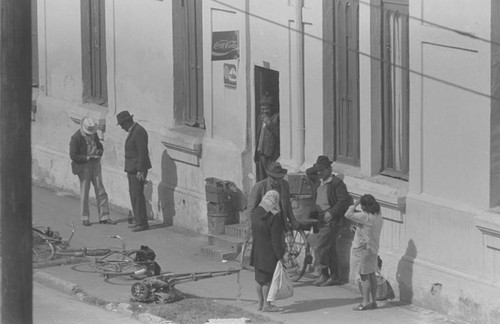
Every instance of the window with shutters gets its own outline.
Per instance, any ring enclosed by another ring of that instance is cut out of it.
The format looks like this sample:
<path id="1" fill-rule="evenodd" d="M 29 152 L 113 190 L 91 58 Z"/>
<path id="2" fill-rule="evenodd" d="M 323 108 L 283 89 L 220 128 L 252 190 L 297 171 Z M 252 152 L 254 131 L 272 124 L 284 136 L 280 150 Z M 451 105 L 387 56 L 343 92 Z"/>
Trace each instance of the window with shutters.
<path id="1" fill-rule="evenodd" d="M 408 1 L 382 1 L 382 66 L 382 87 L 383 153 L 383 167 L 382 174 L 407 179 L 409 170 L 409 76 L 408 7 Z"/>
<path id="2" fill-rule="evenodd" d="M 358 47 L 359 4 L 358 0 L 336 0 L 335 17 L 335 46 L 336 66 L 336 88 L 335 123 L 335 156 L 336 160 L 353 165 L 359 165 L 359 53 Z"/>
<path id="3" fill-rule="evenodd" d="M 183 124 L 195 127 L 205 128 L 203 109 L 203 91 L 202 38 L 202 0 L 172 0 L 173 23 L 174 93 L 174 115 L 176 124 Z"/>
<path id="4" fill-rule="evenodd" d="M 105 19 L 105 0 L 81 0 L 82 54 L 83 95 L 83 102 L 99 104 L 99 105 L 107 106 L 107 79 L 106 56 Z"/>

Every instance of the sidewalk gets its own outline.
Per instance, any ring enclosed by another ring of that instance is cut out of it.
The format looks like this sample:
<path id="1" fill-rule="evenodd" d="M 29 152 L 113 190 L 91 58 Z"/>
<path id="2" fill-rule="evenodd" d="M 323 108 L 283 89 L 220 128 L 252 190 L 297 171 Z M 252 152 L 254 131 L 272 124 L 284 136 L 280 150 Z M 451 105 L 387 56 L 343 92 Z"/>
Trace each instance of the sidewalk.
<path id="1" fill-rule="evenodd" d="M 295 284 L 294 297 L 275 303 L 285 310 L 281 313 L 263 313 L 257 311 L 254 275 L 251 271 L 244 270 L 238 275 L 232 275 L 179 284 L 175 287 L 184 293 L 207 298 L 238 307 L 286 323 L 329 323 L 333 320 L 338 323 L 451 323 L 448 319 L 438 314 L 395 302 L 379 302 L 380 308 L 374 311 L 356 312 L 351 309 L 361 302 L 361 297 L 351 286 L 329 287 L 316 287 L 312 285 L 313 278 L 303 278 Z M 119 221 L 117 225 L 97 225 L 96 206 L 91 206 L 91 227 L 84 227 L 81 223 L 79 215 L 79 200 L 73 196 L 39 187 L 33 185 L 33 223 L 37 225 L 48 226 L 57 231 L 64 237 L 68 237 L 70 230 L 64 223 L 71 221 L 76 225 L 75 233 L 71 242 L 71 247 L 96 247 L 119 246 L 119 242 L 106 237 L 110 235 L 120 235 L 125 239 L 128 248 L 138 248 L 142 245 L 147 245 L 155 251 L 157 260 L 163 271 L 179 273 L 224 270 L 240 267 L 237 263 L 216 261 L 202 254 L 200 248 L 208 243 L 208 238 L 175 226 L 151 229 L 147 231 L 132 233 L 128 227 L 127 215 L 111 210 L 111 219 Z M 84 301 L 95 300 L 106 302 L 128 304 L 131 298 L 130 287 L 135 281 L 115 278 L 105 281 L 102 277 L 96 274 L 73 271 L 71 264 L 38 269 L 34 269 L 34 280 L 70 294 L 80 293 Z"/>

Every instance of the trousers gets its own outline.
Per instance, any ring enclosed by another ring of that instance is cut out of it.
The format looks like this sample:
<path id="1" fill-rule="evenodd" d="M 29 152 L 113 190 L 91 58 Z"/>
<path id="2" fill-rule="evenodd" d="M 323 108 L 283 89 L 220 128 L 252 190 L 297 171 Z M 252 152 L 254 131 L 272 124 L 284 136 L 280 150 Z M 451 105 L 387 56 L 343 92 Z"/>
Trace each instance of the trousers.
<path id="1" fill-rule="evenodd" d="M 134 219 L 137 226 L 143 226 L 148 228 L 146 201 L 144 193 L 144 186 L 145 182 L 138 179 L 135 172 L 129 172 L 127 173 L 129 188 L 129 192 L 133 213 Z M 147 176 L 147 172 L 144 175 L 145 178 Z"/>
<path id="2" fill-rule="evenodd" d="M 99 221 L 101 221 L 109 219 L 109 210 L 108 197 L 102 179 L 101 165 L 100 161 L 96 159 L 97 160 L 90 160 L 84 164 L 82 170 L 78 175 L 80 183 L 80 211 L 82 220 L 89 220 L 90 213 L 89 208 L 89 193 L 91 183 L 94 188 L 97 206 Z"/>
<path id="3" fill-rule="evenodd" d="M 332 277 L 339 276 L 339 264 L 337 252 L 336 247 L 336 240 L 339 233 L 340 227 L 338 226 L 328 226 L 328 225 L 319 228 L 317 235 L 317 244 L 315 250 L 315 254 L 317 258 L 317 265 L 322 274 Z"/>

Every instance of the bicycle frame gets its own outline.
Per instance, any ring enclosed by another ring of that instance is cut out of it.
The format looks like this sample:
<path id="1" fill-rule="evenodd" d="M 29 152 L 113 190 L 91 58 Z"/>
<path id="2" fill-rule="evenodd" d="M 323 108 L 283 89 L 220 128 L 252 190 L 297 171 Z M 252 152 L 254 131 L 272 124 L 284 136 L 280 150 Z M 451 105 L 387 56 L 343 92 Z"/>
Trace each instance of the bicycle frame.
<path id="1" fill-rule="evenodd" d="M 65 256 L 86 257 L 87 256 L 101 256 L 104 258 L 114 253 L 122 253 L 126 252 L 126 245 L 125 240 L 121 237 L 117 235 L 111 235 L 107 238 L 115 238 L 120 240 L 122 246 L 120 250 L 109 248 L 89 248 L 85 247 L 77 249 L 57 249 L 55 252 L 56 255 Z"/>

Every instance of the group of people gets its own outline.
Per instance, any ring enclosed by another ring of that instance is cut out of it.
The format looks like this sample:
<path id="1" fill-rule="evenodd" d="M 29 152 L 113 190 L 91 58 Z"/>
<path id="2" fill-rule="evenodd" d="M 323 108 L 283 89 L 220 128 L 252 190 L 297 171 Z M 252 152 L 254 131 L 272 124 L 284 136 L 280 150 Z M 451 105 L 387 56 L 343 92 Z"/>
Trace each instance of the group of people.
<path id="1" fill-rule="evenodd" d="M 314 248 L 315 263 L 319 276 L 312 284 L 321 287 L 345 284 L 340 275 L 336 241 L 342 228 L 355 224 L 355 233 L 352 246 L 351 259 L 351 268 L 358 277 L 360 290 L 364 299 L 354 310 L 365 310 L 377 308 L 375 300 L 377 285 L 375 273 L 378 269 L 377 260 L 380 236 L 383 221 L 378 203 L 373 196 L 368 194 L 362 196 L 356 203 L 349 194 L 342 175 L 335 175 L 332 171 L 332 163 L 327 156 L 320 155 L 313 166 L 305 171 L 312 190 L 312 198 L 316 206 L 309 217 L 317 219 L 317 239 Z M 251 264 L 255 269 L 256 288 L 259 304 L 258 309 L 265 312 L 273 312 L 282 310 L 266 301 L 277 262 L 281 261 L 286 264 L 284 237 L 287 221 L 295 230 L 300 228 L 292 210 L 289 184 L 284 178 L 287 172 L 276 160 L 279 156 L 279 115 L 273 111 L 272 97 L 264 97 L 261 101 L 261 122 L 258 127 L 255 158 L 258 181 L 252 189 L 248 201 L 247 209 L 251 212 L 253 243 L 251 254 Z M 90 226 L 89 211 L 89 196 L 90 184 L 94 187 L 100 224 L 113 225 L 117 223 L 110 219 L 108 197 L 102 181 L 101 160 L 103 153 L 103 146 L 97 133 L 97 123 L 90 117 L 86 117 L 81 120 L 80 127 L 73 135 L 70 142 L 70 153 L 72 172 L 79 177 L 80 185 L 81 218 L 83 226 Z M 125 165 L 124 170 L 127 174 L 130 198 L 134 220 L 130 226 L 133 232 L 148 230 L 148 225 L 144 187 L 148 171 L 151 167 L 148 149 L 148 134 L 142 126 L 133 120 L 133 116 L 127 111 L 123 111 L 116 115 L 118 124 L 128 134 L 125 143 Z M 361 211 L 355 210 L 359 204 Z"/>
<path id="2" fill-rule="evenodd" d="M 97 124 L 92 117 L 88 116 L 81 120 L 80 127 L 72 136 L 70 142 L 70 155 L 73 174 L 77 175 L 80 183 L 80 211 L 83 226 L 91 226 L 89 207 L 89 198 L 90 184 L 94 187 L 97 204 L 99 224 L 115 225 L 116 221 L 110 220 L 108 196 L 103 183 L 101 165 L 101 160 L 103 153 L 103 146 L 97 133 Z M 127 174 L 130 198 L 133 212 L 133 220 L 130 225 L 132 232 L 144 231 L 149 228 L 147 217 L 146 202 L 144 194 L 144 188 L 148 171 L 151 167 L 148 149 L 148 135 L 146 130 L 139 124 L 133 120 L 133 116 L 127 111 L 123 111 L 117 114 L 117 124 L 128 133 L 125 143 L 125 165 L 124 170 Z"/>
<path id="3" fill-rule="evenodd" d="M 319 276 L 312 284 L 321 287 L 345 284 L 340 275 L 336 241 L 340 230 L 346 226 L 353 226 L 355 230 L 351 254 L 351 268 L 356 275 L 364 301 L 353 310 L 368 310 L 378 307 L 375 300 L 377 287 L 376 274 L 378 267 L 377 260 L 380 236 L 383 220 L 378 202 L 371 194 L 364 194 L 356 203 L 349 194 L 342 175 L 337 176 L 332 173 L 332 162 L 325 156 L 319 156 L 315 164 L 305 171 L 312 190 L 312 197 L 315 207 L 310 216 L 318 221 L 317 239 L 313 248 L 316 266 Z M 258 309 L 265 312 L 276 312 L 281 310 L 267 300 L 275 268 L 279 260 L 286 265 L 285 245 L 284 238 L 287 219 L 293 229 L 299 229 L 299 223 L 293 214 L 291 205 L 289 184 L 283 177 L 288 173 L 278 162 L 270 162 L 266 169 L 267 178 L 257 182 L 251 191 L 247 207 L 250 213 L 253 241 L 250 264 L 255 268 L 255 277 L 258 302 Z M 355 209 L 359 205 L 361 210 Z"/>

